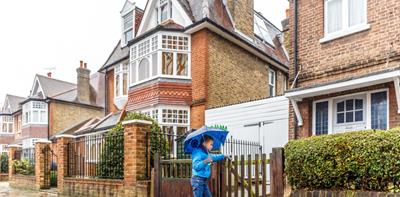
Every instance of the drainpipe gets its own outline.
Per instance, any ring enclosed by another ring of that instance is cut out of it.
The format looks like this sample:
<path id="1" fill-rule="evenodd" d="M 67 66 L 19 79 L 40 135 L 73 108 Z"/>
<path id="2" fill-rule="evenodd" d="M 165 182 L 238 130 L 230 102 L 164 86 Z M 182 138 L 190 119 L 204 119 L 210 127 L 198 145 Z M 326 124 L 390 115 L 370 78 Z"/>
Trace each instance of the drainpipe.
<path id="1" fill-rule="evenodd" d="M 296 88 L 297 86 L 298 68 L 298 0 L 294 0 L 294 75 L 295 77 L 292 86 L 292 88 Z M 294 125 L 294 139 L 297 139 L 298 137 L 297 132 L 298 134 L 298 127 L 297 129 L 298 123 L 298 121 L 296 116 L 294 116 L 293 127 Z"/>
<path id="2" fill-rule="evenodd" d="M 105 110 L 104 113 L 106 116 L 108 113 L 108 90 L 107 75 L 107 69 L 108 71 L 107 67 L 104 72 L 99 72 L 104 74 L 104 86 L 105 90 L 104 93 L 105 94 L 104 96 L 105 100 L 103 101 L 105 101 L 104 105 L 105 103 L 104 110 Z"/>

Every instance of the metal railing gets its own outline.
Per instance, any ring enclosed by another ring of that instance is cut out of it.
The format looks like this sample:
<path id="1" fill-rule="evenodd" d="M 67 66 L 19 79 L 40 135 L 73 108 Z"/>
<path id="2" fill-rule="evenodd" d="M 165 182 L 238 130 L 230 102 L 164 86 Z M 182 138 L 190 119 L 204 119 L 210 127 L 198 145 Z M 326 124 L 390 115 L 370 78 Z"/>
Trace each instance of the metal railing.
<path id="1" fill-rule="evenodd" d="M 67 177 L 84 178 L 92 178 L 115 179 L 124 179 L 124 136 L 122 131 L 117 133 L 105 133 L 86 136 L 78 138 L 67 144 Z"/>

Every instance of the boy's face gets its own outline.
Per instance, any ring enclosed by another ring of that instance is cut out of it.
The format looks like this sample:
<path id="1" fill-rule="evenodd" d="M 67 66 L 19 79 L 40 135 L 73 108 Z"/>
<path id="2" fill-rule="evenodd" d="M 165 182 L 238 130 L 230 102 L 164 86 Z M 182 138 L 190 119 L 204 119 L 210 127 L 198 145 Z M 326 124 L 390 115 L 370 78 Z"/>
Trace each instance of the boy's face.
<path id="1" fill-rule="evenodd" d="M 214 141 L 210 139 L 210 140 L 205 141 L 203 144 L 204 147 L 209 151 L 211 151 L 213 149 L 213 145 Z"/>

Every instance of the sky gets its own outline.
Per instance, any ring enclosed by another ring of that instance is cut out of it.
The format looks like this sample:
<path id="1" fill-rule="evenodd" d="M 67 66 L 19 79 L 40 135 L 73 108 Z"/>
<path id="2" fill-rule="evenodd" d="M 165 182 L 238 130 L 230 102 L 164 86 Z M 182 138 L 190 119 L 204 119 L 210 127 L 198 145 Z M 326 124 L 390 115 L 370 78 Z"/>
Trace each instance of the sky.
<path id="1" fill-rule="evenodd" d="M 0 0 L 0 105 L 4 100 L 5 94 L 11 94 L 21 96 L 28 96 L 36 73 L 45 75 L 51 70 L 54 78 L 76 83 L 76 69 L 79 65 L 79 60 L 86 61 L 91 72 L 96 72 L 104 63 L 120 38 L 121 32 L 120 12 L 125 0 L 5 0 Z M 281 22 L 285 17 L 285 11 L 289 6 L 287 0 L 255 0 L 255 9 L 260 12 L 277 27 L 281 28 Z M 136 2 L 137 6 L 144 9 L 147 0 L 130 0 Z"/>

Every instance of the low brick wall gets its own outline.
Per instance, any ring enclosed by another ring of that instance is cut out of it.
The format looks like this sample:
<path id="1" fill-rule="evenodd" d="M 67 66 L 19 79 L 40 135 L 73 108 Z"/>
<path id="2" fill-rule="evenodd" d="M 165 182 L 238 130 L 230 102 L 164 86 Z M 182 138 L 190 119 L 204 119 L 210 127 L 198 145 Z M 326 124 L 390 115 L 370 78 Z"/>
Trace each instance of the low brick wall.
<path id="1" fill-rule="evenodd" d="M 64 178 L 64 186 L 62 195 L 73 196 L 89 196 L 93 197 L 98 196 L 124 196 L 124 184 L 123 180 L 117 180 L 95 179 L 88 179 L 68 178 Z"/>
<path id="2" fill-rule="evenodd" d="M 11 179 L 9 181 L 11 187 L 21 189 L 32 190 L 36 190 L 36 181 L 35 176 L 16 175 L 13 175 Z"/>
<path id="3" fill-rule="evenodd" d="M 9 174 L 7 173 L 3 173 L 1 174 L 0 175 L 0 182 L 8 181 L 9 179 Z"/>
<path id="4" fill-rule="evenodd" d="M 291 195 L 289 196 L 294 197 L 400 197 L 400 193 L 395 194 L 395 193 L 382 192 L 364 191 L 336 191 L 324 190 L 312 191 L 299 190 L 295 191 L 292 191 Z"/>

